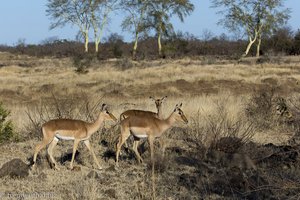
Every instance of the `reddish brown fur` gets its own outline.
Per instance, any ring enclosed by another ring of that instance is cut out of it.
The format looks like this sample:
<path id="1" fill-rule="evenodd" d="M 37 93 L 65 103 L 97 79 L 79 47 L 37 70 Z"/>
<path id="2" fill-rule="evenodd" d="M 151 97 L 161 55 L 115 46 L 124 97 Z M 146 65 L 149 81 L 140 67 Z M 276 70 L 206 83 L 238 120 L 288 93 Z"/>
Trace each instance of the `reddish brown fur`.
<path id="1" fill-rule="evenodd" d="M 169 128 L 177 121 L 180 120 L 188 124 L 188 121 L 180 108 L 182 104 L 175 107 L 175 109 L 168 118 L 163 120 L 156 118 L 152 116 L 131 116 L 121 121 L 121 132 L 118 144 L 117 143 L 116 160 L 116 165 L 118 165 L 119 156 L 120 152 L 122 146 L 130 135 L 131 134 L 135 136 L 135 140 L 134 144 L 133 149 L 139 162 L 142 162 L 142 158 L 137 150 L 138 143 L 139 141 L 138 137 L 147 137 L 149 143 L 151 154 L 151 159 L 152 163 L 154 162 L 153 153 L 153 143 L 155 138 L 159 137 Z"/>
<path id="2" fill-rule="evenodd" d="M 37 155 L 41 149 L 48 145 L 49 145 L 47 151 L 51 161 L 56 169 L 58 169 L 56 162 L 52 156 L 52 152 L 57 143 L 60 139 L 74 139 L 74 142 L 72 158 L 70 165 L 70 169 L 72 169 L 76 150 L 78 145 L 80 141 L 83 141 L 88 149 L 91 153 L 98 167 L 98 168 L 102 169 L 101 168 L 93 150 L 90 144 L 89 139 L 93 133 L 95 133 L 102 125 L 104 120 L 112 120 L 116 121 L 117 119 L 107 110 L 107 106 L 103 103 L 101 111 L 97 119 L 94 123 L 90 123 L 79 120 L 67 119 L 59 119 L 51 120 L 42 125 L 43 138 L 42 142 L 37 145 L 35 149 L 33 160 L 33 169 L 36 162 Z"/>

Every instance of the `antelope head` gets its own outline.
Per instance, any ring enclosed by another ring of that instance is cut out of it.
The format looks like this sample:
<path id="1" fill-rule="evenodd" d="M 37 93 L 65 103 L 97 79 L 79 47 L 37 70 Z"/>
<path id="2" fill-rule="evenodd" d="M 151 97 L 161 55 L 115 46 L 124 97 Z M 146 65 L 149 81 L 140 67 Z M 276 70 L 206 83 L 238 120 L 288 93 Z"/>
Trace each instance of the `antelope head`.
<path id="1" fill-rule="evenodd" d="M 116 122 L 117 120 L 117 119 L 113 114 L 109 112 L 107 105 L 108 104 L 102 104 L 101 111 L 102 114 L 105 120 L 112 120 Z"/>
<path id="2" fill-rule="evenodd" d="M 178 104 L 176 104 L 174 111 L 175 114 L 176 112 L 175 119 L 178 121 L 183 121 L 186 125 L 188 122 L 188 121 L 186 117 L 181 109 L 182 105 L 182 103 Z"/>

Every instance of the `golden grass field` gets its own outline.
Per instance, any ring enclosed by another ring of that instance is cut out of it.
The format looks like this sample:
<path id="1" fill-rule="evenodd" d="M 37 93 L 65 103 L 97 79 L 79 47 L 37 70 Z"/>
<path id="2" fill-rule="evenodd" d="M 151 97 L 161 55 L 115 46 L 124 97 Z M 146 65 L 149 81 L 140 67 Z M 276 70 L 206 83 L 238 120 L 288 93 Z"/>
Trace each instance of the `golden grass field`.
<path id="1" fill-rule="evenodd" d="M 283 57 L 272 62 L 272 58 L 268 63 L 257 64 L 250 58 L 239 63 L 232 61 L 215 59 L 208 62 L 206 58 L 171 60 L 141 61 L 131 63 L 132 67 L 125 70 L 120 67 L 122 60 L 111 60 L 93 63 L 86 74 L 75 74 L 71 59 L 39 58 L 11 54 L 0 52 L 0 100 L 6 108 L 11 111 L 11 119 L 20 138 L 20 142 L 0 145 L 0 166 L 13 158 L 19 158 L 29 164 L 28 158 L 32 156 L 34 147 L 38 142 L 41 136 L 26 130 L 29 120 L 26 112 L 33 111 L 39 106 L 45 104 L 54 98 L 58 100 L 71 100 L 73 104 L 78 102 L 78 110 L 74 109 L 73 116 L 86 120 L 80 113 L 80 108 L 86 100 L 94 105 L 107 102 L 111 111 L 117 118 L 124 111 L 131 108 L 155 111 L 155 106 L 148 96 L 161 97 L 167 95 L 168 99 L 163 106 L 163 111 L 165 118 L 171 113 L 177 103 L 183 102 L 182 109 L 191 123 L 186 125 L 179 123 L 166 134 L 167 148 L 172 149 L 167 151 L 166 158 L 163 163 L 161 175 L 158 171 L 156 179 L 157 183 L 156 194 L 156 199 L 221 199 L 222 195 L 207 192 L 207 196 L 201 196 L 193 186 L 184 186 L 176 176 L 180 174 L 194 174 L 195 169 L 188 165 L 172 165 L 178 152 L 174 154 L 173 150 L 179 147 L 186 152 L 196 152 L 193 145 L 186 142 L 182 137 L 187 130 L 193 130 L 187 132 L 193 138 L 198 136 L 205 146 L 209 146 L 210 136 L 200 129 L 208 124 L 207 117 L 217 115 L 216 107 L 221 104 L 232 120 L 239 120 L 244 114 L 244 108 L 252 94 L 263 88 L 274 88 L 276 94 L 287 99 L 297 98 L 300 90 L 299 82 L 300 78 L 300 57 Z M 107 149 L 100 145 L 101 136 L 107 129 L 113 141 L 119 136 L 119 130 L 117 126 L 112 128 L 114 122 L 108 122 L 103 129 L 92 137 L 91 142 L 96 151 L 97 156 L 106 169 L 101 172 L 97 171 L 97 177 L 93 178 L 86 177 L 92 171 L 93 163 L 92 157 L 81 143 L 79 147 L 81 163 L 76 165 L 82 166 L 80 171 L 69 171 L 66 166 L 62 166 L 60 171 L 53 171 L 45 162 L 46 150 L 40 153 L 42 167 L 24 179 L 13 179 L 6 177 L 0 179 L 0 195 L 9 200 L 8 194 L 31 195 L 35 192 L 39 194 L 50 194 L 49 199 L 146 199 L 152 198 L 151 187 L 151 174 L 147 166 L 137 164 L 134 158 L 121 158 L 120 169 L 114 169 L 114 158 L 103 159 L 103 155 Z M 271 143 L 284 146 L 294 133 L 291 129 L 282 127 L 255 132 L 252 141 L 261 144 Z M 55 150 L 54 155 L 57 161 L 72 148 L 72 142 L 61 141 Z M 148 164 L 150 155 L 147 151 L 143 156 Z M 93 117 L 97 116 L 99 109 L 91 109 Z M 156 156 L 159 157 L 159 148 L 156 148 Z M 166 182 L 172 182 L 173 187 L 169 186 Z"/>

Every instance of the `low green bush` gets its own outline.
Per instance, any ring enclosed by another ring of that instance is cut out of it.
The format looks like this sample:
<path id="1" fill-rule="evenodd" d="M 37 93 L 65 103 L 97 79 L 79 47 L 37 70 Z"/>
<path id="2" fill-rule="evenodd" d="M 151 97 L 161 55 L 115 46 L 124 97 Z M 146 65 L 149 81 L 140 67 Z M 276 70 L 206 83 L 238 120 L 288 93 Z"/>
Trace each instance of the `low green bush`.
<path id="1" fill-rule="evenodd" d="M 3 107 L 2 103 L 0 101 L 0 144 L 2 144 L 6 142 L 9 142 L 15 139 L 16 139 L 16 135 L 13 129 L 13 125 L 11 121 L 9 120 L 7 120 L 7 118 L 10 114 L 10 111 L 9 111 Z"/>

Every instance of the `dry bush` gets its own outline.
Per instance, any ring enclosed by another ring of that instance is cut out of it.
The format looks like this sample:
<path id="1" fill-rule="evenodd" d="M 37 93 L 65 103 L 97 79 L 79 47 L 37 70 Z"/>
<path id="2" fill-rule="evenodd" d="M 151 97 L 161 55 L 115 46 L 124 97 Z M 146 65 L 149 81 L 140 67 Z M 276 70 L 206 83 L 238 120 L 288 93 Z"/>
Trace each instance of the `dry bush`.
<path id="1" fill-rule="evenodd" d="M 122 70 L 126 70 L 134 67 L 135 65 L 133 61 L 129 58 L 125 57 L 125 58 L 118 59 L 116 63 L 116 67 Z"/>
<path id="2" fill-rule="evenodd" d="M 247 115 L 248 120 L 255 124 L 260 130 L 266 130 L 270 129 L 279 128 L 287 129 L 291 116 L 292 116 L 290 110 L 289 106 L 284 98 L 279 96 L 275 94 L 275 88 L 264 88 L 252 94 L 252 95 L 246 105 L 245 111 L 246 117 Z"/>
<path id="3" fill-rule="evenodd" d="M 246 111 L 246 115 L 250 121 L 251 121 L 256 124 L 261 129 L 267 129 L 271 127 L 273 123 L 272 116 L 273 118 L 273 102 L 275 97 L 274 90 L 274 89 L 268 90 L 270 89 L 264 89 L 257 92 L 254 92 L 251 97 L 248 103 L 247 103 L 245 111 Z"/>
<path id="4" fill-rule="evenodd" d="M 289 141 L 290 144 L 299 144 L 300 140 L 300 97 L 299 95 L 295 95 L 291 97 L 289 101 L 289 106 L 288 110 L 291 114 L 291 118 L 289 118 L 286 122 L 287 126 L 288 124 L 290 129 L 291 128 L 294 133 L 294 135 Z"/>
<path id="5" fill-rule="evenodd" d="M 187 127 L 187 134 L 184 140 L 190 147 L 197 151 L 196 158 L 202 160 L 204 159 L 207 152 L 214 150 L 222 151 L 228 153 L 237 153 L 243 145 L 251 141 L 256 131 L 256 126 L 246 118 L 242 110 L 243 109 L 242 105 L 238 105 L 238 101 L 242 102 L 242 99 L 232 98 L 224 95 L 222 98 L 212 99 L 202 100 L 203 109 L 199 109 L 198 111 L 194 112 L 190 119 L 190 124 L 188 129 Z"/>
<path id="6" fill-rule="evenodd" d="M 96 56 L 92 54 L 76 53 L 78 54 L 74 54 L 73 58 L 72 56 L 73 65 L 76 69 L 75 70 L 76 73 L 80 74 L 84 74 L 88 73 L 88 69 L 91 65 L 94 59 L 95 61 L 96 57 Z"/>
<path id="7" fill-rule="evenodd" d="M 204 132 L 211 137 L 206 145 L 209 149 L 213 149 L 220 150 L 226 152 L 233 153 L 237 151 L 242 145 L 250 141 L 255 134 L 256 126 L 251 122 L 246 119 L 242 113 L 239 113 L 238 116 L 233 116 L 226 107 L 225 102 L 216 102 L 215 112 L 205 117 L 206 123 L 205 127 L 203 127 Z"/>

